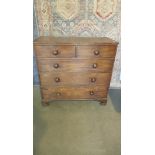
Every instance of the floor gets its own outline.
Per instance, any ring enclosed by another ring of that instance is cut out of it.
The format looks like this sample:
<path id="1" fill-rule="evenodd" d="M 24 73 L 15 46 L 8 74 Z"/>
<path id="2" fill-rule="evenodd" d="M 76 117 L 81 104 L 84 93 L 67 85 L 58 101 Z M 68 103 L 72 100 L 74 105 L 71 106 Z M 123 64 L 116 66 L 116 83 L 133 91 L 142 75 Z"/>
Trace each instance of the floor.
<path id="1" fill-rule="evenodd" d="M 121 132 L 120 93 L 119 89 L 109 91 L 108 102 L 106 106 L 101 106 L 98 102 L 94 101 L 56 101 L 52 103 L 47 107 L 42 107 L 41 103 L 39 87 L 34 85 L 34 155 L 121 155 Z"/>

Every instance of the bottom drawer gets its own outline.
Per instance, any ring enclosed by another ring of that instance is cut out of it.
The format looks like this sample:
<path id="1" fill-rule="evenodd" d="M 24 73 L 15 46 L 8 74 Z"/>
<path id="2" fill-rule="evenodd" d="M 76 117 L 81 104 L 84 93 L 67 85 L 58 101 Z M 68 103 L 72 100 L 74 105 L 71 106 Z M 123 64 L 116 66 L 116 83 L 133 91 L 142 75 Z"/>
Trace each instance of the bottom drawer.
<path id="1" fill-rule="evenodd" d="M 41 89 L 43 99 L 50 100 L 68 99 L 94 99 L 107 97 L 107 94 L 108 88 L 104 86 L 100 85 L 101 86 L 90 87 L 92 86 L 83 87 L 85 86 L 73 87 L 48 87 L 50 88 L 45 87 Z"/>

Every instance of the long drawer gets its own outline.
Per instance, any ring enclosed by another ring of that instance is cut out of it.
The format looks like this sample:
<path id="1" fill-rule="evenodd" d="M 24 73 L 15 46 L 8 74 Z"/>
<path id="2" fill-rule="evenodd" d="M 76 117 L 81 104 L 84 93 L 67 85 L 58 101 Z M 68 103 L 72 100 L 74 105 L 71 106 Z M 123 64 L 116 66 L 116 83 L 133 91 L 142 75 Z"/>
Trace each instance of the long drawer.
<path id="1" fill-rule="evenodd" d="M 53 86 L 70 85 L 94 85 L 92 86 L 98 85 L 96 84 L 108 86 L 110 82 L 111 77 L 111 73 L 100 73 L 84 72 L 85 73 L 79 72 L 80 73 L 76 72 L 66 73 L 65 72 L 63 73 L 45 72 L 40 74 L 40 81 L 42 85 L 47 86 Z"/>
<path id="2" fill-rule="evenodd" d="M 107 88 L 106 88 L 103 86 L 97 86 L 93 87 L 89 86 L 75 87 L 68 87 L 70 86 L 65 87 L 61 86 L 62 87 L 44 87 L 41 89 L 42 93 L 42 97 L 45 99 L 51 100 L 54 99 L 58 100 L 61 99 L 92 99 L 103 98 L 107 96 Z"/>
<path id="3" fill-rule="evenodd" d="M 114 60 L 110 59 L 68 59 L 64 60 L 56 59 L 38 59 L 38 63 L 39 71 L 43 72 L 60 71 L 58 72 L 63 71 L 71 72 L 74 71 L 93 71 L 106 72 L 110 72 L 112 71 L 113 63 Z"/>

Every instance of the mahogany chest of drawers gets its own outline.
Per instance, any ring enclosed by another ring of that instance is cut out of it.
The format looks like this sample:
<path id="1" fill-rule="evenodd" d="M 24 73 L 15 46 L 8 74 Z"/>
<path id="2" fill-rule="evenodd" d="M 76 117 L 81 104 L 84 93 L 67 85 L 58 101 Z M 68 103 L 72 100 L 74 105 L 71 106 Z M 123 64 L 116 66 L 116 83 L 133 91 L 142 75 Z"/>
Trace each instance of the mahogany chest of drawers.
<path id="1" fill-rule="evenodd" d="M 57 37 L 43 36 L 45 37 L 40 37 L 34 41 L 34 49 L 36 57 L 39 74 L 40 81 L 40 85 L 42 100 L 43 105 L 48 105 L 50 101 L 57 100 L 96 100 L 103 104 L 107 104 L 107 96 L 111 78 L 112 74 L 113 65 L 117 48 L 118 43 L 108 38 L 98 38 L 76 37 Z"/>

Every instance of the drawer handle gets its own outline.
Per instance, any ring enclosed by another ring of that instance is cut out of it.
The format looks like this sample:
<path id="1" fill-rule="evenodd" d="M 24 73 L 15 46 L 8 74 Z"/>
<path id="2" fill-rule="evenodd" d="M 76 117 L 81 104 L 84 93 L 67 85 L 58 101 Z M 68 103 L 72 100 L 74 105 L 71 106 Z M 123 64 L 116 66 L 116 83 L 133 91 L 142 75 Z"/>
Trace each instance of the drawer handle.
<path id="1" fill-rule="evenodd" d="M 56 63 L 52 66 L 55 68 L 59 68 L 59 64 Z"/>
<path id="2" fill-rule="evenodd" d="M 97 64 L 95 62 L 93 65 L 93 68 L 97 68 Z"/>
<path id="3" fill-rule="evenodd" d="M 59 51 L 58 50 L 54 50 L 53 53 L 53 55 L 58 55 Z"/>
<path id="4" fill-rule="evenodd" d="M 94 95 L 94 91 L 90 91 L 89 93 L 90 95 Z"/>
<path id="5" fill-rule="evenodd" d="M 94 53 L 94 55 L 99 55 L 100 54 L 99 50 L 95 50 Z"/>
<path id="6" fill-rule="evenodd" d="M 96 78 L 94 77 L 95 78 L 91 78 L 91 82 L 96 82 Z"/>
<path id="7" fill-rule="evenodd" d="M 55 82 L 60 82 L 60 78 L 58 77 L 56 77 L 55 80 Z"/>
<path id="8" fill-rule="evenodd" d="M 61 96 L 61 94 L 62 93 L 58 92 L 57 91 L 56 96 Z"/>

